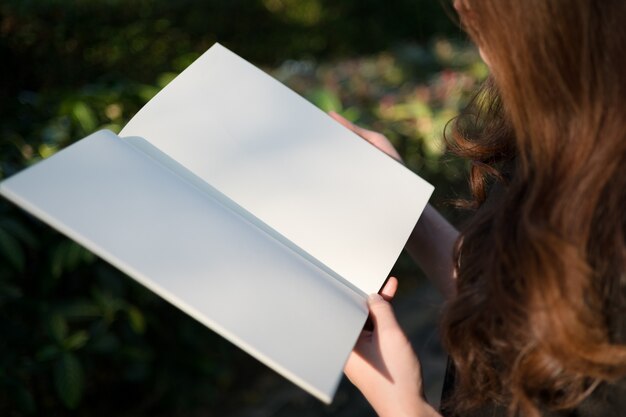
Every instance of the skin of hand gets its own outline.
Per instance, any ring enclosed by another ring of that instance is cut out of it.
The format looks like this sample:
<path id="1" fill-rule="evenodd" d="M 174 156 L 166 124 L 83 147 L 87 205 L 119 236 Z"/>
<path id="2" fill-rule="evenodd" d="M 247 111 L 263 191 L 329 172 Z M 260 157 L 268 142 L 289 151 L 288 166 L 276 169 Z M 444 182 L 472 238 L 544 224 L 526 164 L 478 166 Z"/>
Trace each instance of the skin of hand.
<path id="1" fill-rule="evenodd" d="M 383 134 L 359 127 L 346 119 L 342 116 L 335 112 L 332 111 L 328 113 L 332 118 L 370 143 L 388 155 L 400 162 L 403 163 L 401 156 L 399 155 L 397 151 L 391 143 Z"/>
<path id="2" fill-rule="evenodd" d="M 453 249 L 459 233 L 435 208 L 428 204 L 417 223 L 406 244 L 406 250 L 428 277 L 437 289 L 448 299 L 454 296 L 456 285 L 454 277 Z M 335 120 L 399 162 L 403 162 L 401 157 L 391 143 L 383 134 L 362 128 L 354 124 L 335 112 L 329 112 L 330 116 Z"/>
<path id="3" fill-rule="evenodd" d="M 352 353 L 349 357 L 344 371 L 349 380 L 359 389 L 380 417 L 429 417 L 440 416 L 424 399 L 420 364 L 405 334 L 396 320 L 390 301 L 396 292 L 398 282 L 395 277 L 390 277 L 380 294 L 373 294 L 367 299 L 374 330 L 363 330 Z"/>
<path id="4" fill-rule="evenodd" d="M 397 321 L 390 303 L 397 289 L 398 281 L 395 277 L 390 277 L 379 294 L 373 294 L 367 299 L 374 330 L 363 330 L 346 364 L 344 371 L 349 380 L 359 389 L 380 417 L 441 417 L 427 402 L 424 397 L 420 363 L 403 331 Z M 446 269 L 441 273 L 430 265 L 432 259 L 437 260 L 437 264 L 443 264 L 440 254 L 424 251 L 420 242 L 428 237 L 429 247 L 433 245 L 432 232 L 447 237 L 436 247 L 438 252 L 447 253 L 456 236 L 456 231 L 431 207 L 427 207 L 424 218 L 412 234 L 413 242 L 406 247 L 428 255 L 428 260 L 417 258 L 423 269 L 437 282 L 441 281 L 440 290 L 446 295 L 446 289 L 451 281 L 451 273 Z M 402 164 L 403 160 L 391 143 L 383 134 L 359 127 L 335 112 L 328 112 L 332 118 Z M 454 231 L 454 233 L 441 233 L 441 229 Z"/>

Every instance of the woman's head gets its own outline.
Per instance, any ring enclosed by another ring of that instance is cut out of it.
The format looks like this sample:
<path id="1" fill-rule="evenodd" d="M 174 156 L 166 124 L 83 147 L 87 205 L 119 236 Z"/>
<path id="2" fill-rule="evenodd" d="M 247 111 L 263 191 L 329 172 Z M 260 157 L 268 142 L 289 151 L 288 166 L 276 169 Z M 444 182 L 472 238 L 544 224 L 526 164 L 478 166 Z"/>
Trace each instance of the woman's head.
<path id="1" fill-rule="evenodd" d="M 556 145 L 547 143 L 532 143 L 536 129 L 542 131 L 547 127 L 534 122 L 539 114 L 559 122 L 570 121 L 580 114 L 586 120 L 591 113 L 600 113 L 606 108 L 624 103 L 626 95 L 626 78 L 624 70 L 626 62 L 626 32 L 623 25 L 626 20 L 626 2 L 618 0 L 595 1 L 591 0 L 456 0 L 454 4 L 459 13 L 462 23 L 485 57 L 510 118 L 521 140 L 528 141 L 521 151 L 526 152 L 526 146 L 540 147 Z M 564 126 L 554 126 L 562 131 Z M 599 124 L 601 115 L 597 114 Z"/>
<path id="2" fill-rule="evenodd" d="M 462 24 L 488 61 L 492 75 L 466 112 L 456 120 L 450 141 L 452 150 L 472 160 L 471 185 L 478 211 L 462 233 L 462 245 L 458 254 L 458 298 L 449 305 L 444 316 L 444 340 L 459 370 L 461 385 L 456 400 L 463 409 L 494 398 L 530 415 L 541 405 L 551 408 L 565 408 L 579 403 L 597 384 L 626 375 L 626 340 L 616 341 L 614 318 L 624 316 L 622 296 L 626 270 L 626 54 L 626 3 L 622 0 L 456 0 Z"/>

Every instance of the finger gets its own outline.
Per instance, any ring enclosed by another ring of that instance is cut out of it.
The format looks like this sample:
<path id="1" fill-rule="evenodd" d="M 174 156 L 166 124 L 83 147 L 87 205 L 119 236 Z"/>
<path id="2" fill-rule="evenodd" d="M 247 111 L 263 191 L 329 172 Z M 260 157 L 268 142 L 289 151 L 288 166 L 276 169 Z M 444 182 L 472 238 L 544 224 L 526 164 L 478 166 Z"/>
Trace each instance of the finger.
<path id="1" fill-rule="evenodd" d="M 373 332 L 369 331 L 362 331 L 357 340 L 353 348 L 351 355 L 352 357 L 355 353 L 359 358 L 366 357 L 371 348 L 373 337 Z"/>
<path id="2" fill-rule="evenodd" d="M 372 140 L 371 136 L 377 133 L 372 131 L 362 128 L 349 121 L 339 114 L 333 111 L 329 112 L 329 114 L 333 119 L 337 121 L 345 127 L 357 134 L 370 143 Z"/>
<path id="3" fill-rule="evenodd" d="M 381 290 L 380 293 L 385 300 L 390 302 L 393 298 L 397 290 L 398 286 L 398 281 L 396 277 L 391 276 L 387 280 L 385 284 Z"/>
<path id="4" fill-rule="evenodd" d="M 336 112 L 331 110 L 328 114 L 335 120 L 347 128 L 354 131 L 358 127 Z"/>
<path id="5" fill-rule="evenodd" d="M 366 344 L 371 343 L 373 335 L 373 332 L 371 331 L 366 330 L 362 330 L 357 339 L 354 349 L 358 351 L 362 349 Z"/>
<path id="6" fill-rule="evenodd" d="M 370 314 L 376 330 L 379 331 L 396 327 L 399 327 L 390 303 L 385 300 L 380 294 L 373 294 L 368 297 L 368 305 L 370 310 Z"/>

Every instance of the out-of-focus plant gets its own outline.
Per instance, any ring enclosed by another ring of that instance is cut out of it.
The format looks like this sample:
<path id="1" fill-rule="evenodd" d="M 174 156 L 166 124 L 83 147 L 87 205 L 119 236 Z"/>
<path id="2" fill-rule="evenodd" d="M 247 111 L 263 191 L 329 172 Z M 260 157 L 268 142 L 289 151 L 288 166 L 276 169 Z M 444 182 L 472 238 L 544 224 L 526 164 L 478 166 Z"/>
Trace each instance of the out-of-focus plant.
<path id="1" fill-rule="evenodd" d="M 442 38 L 434 40 L 426 47 L 413 44 L 398 47 L 392 51 L 370 56 L 315 65 L 307 61 L 288 61 L 274 71 L 276 77 L 302 94 L 319 107 L 326 111 L 335 110 L 350 120 L 365 127 L 384 133 L 398 149 L 408 167 L 427 179 L 437 186 L 435 197 L 440 200 L 451 199 L 450 188 L 464 188 L 459 185 L 465 181 L 465 164 L 447 155 L 443 133 L 449 121 L 459 114 L 479 84 L 486 78 L 488 71 L 474 47 Z"/>
<path id="2" fill-rule="evenodd" d="M 0 180 L 101 128 L 118 131 L 137 110 L 217 39 L 257 64 L 263 64 L 276 77 L 326 111 L 335 110 L 363 126 L 383 132 L 394 142 L 411 168 L 435 184 L 439 198 L 449 198 L 450 183 L 463 181 L 462 162 L 445 160 L 441 133 L 446 122 L 459 111 L 472 89 L 487 74 L 474 49 L 442 38 L 419 46 L 397 40 L 430 38 L 446 15 L 434 13 L 437 2 L 408 0 L 380 2 L 313 0 L 304 2 L 280 0 L 214 1 L 129 1 L 24 2 L 9 0 L 0 5 L 0 53 L 7 76 L 0 77 L 0 165 Z M 260 400 L 241 389 L 266 368 L 90 253 L 0 198 L 0 415 L 169 415 L 215 410 L 214 416 L 233 404 Z M 359 52 L 359 58 L 336 58 Z M 311 61 L 307 56 L 322 59 L 322 64 Z M 286 55 L 297 59 L 279 63 Z M 371 53 L 384 48 L 389 52 Z"/>

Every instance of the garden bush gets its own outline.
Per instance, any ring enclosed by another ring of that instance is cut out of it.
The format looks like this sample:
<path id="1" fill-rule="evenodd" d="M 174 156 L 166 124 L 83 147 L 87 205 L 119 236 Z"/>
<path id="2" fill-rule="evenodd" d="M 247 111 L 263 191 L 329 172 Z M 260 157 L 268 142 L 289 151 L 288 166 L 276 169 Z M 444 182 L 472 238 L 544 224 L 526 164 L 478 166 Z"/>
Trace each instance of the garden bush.
<path id="1" fill-rule="evenodd" d="M 439 2 L 428 0 L 361 1 L 300 0 L 162 1 L 113 0 L 39 1 L 9 0 L 0 5 L 0 55 L 2 63 L 0 106 L 0 178 L 5 178 L 96 130 L 106 128 L 116 131 L 150 98 L 216 40 L 267 71 L 324 110 L 336 110 L 357 123 L 387 134 L 405 157 L 407 165 L 437 186 L 436 202 L 458 197 L 449 191 L 463 179 L 463 164 L 444 155 L 445 146 L 441 132 L 467 100 L 469 93 L 487 74 L 475 50 L 465 44 Z M 200 410 L 216 416 L 242 402 L 263 401 L 243 395 L 243 387 L 266 369 L 254 360 L 75 243 L 3 200 L 0 203 L 0 414 L 7 416 L 28 415 L 175 415 Z M 416 273 L 405 259 L 396 266 L 406 273 Z"/>

